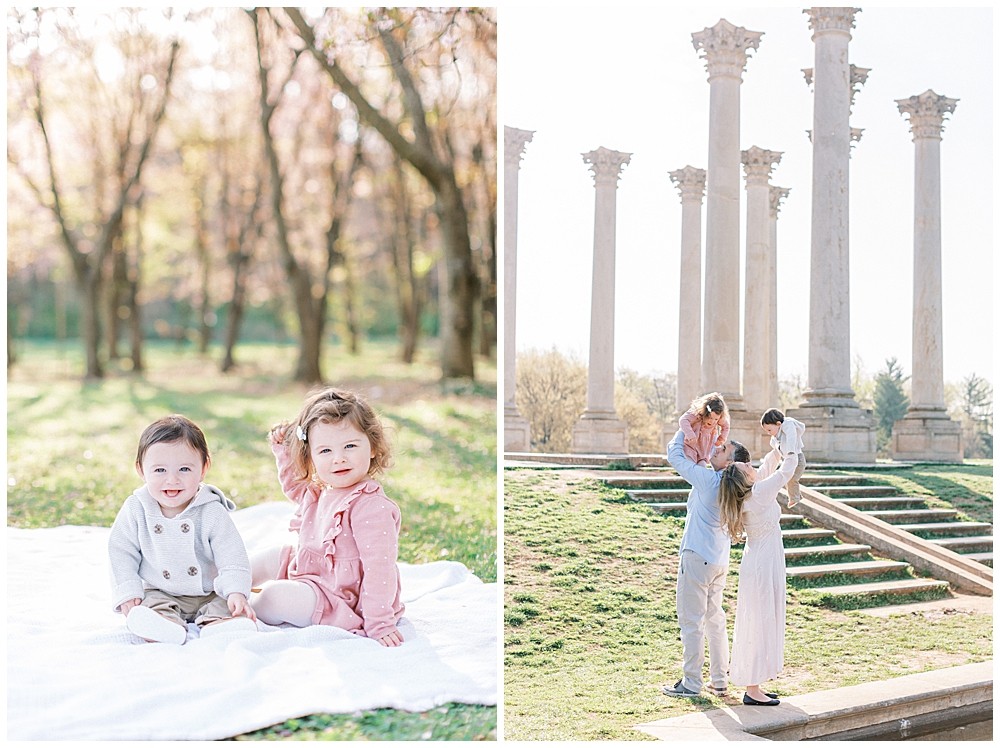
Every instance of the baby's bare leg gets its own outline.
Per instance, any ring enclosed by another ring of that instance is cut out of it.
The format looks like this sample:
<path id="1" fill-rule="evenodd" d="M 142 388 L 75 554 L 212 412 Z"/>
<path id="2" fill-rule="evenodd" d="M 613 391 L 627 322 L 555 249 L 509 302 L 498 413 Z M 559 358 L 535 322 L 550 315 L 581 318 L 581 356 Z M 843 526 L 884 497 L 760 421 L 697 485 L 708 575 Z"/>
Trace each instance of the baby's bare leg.
<path id="1" fill-rule="evenodd" d="M 276 546 L 255 553 L 250 559 L 252 572 L 252 587 L 259 588 L 264 582 L 276 579 L 278 573 L 280 562 L 281 546 Z"/>
<path id="2" fill-rule="evenodd" d="M 253 596 L 251 604 L 259 619 L 267 624 L 276 625 L 283 623 L 290 623 L 296 626 L 303 627 L 310 625 L 317 601 L 315 592 L 309 585 L 302 582 L 274 579 L 263 583 L 261 592 Z"/>

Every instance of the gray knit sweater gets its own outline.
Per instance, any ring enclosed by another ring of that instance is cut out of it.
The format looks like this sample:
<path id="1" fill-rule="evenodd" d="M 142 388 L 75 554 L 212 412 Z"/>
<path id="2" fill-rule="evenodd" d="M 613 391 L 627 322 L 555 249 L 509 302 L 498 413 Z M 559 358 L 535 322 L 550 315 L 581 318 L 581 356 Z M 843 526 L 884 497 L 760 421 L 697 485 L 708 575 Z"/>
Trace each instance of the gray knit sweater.
<path id="1" fill-rule="evenodd" d="M 197 495 L 183 512 L 172 518 L 166 518 L 144 484 L 125 501 L 114 522 L 109 540 L 110 574 L 113 607 L 117 612 L 122 602 L 136 598 L 143 599 L 145 589 L 156 589 L 174 595 L 202 596 L 215 592 L 224 598 L 235 592 L 250 596 L 251 570 L 247 552 L 241 537 L 228 513 L 236 506 L 215 486 L 202 484 Z"/>

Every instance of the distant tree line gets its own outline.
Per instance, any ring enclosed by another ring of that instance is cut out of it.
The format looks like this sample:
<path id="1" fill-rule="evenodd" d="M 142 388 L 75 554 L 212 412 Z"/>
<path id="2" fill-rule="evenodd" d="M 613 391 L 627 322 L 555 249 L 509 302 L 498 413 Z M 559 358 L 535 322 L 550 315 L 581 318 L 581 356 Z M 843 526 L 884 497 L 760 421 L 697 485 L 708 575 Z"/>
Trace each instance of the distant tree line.
<path id="1" fill-rule="evenodd" d="M 531 450 L 546 453 L 565 453 L 570 451 L 573 424 L 586 409 L 587 365 L 576 357 L 552 349 L 547 351 L 528 350 L 519 352 L 517 359 L 516 398 L 518 407 L 531 425 Z M 629 424 L 630 453 L 657 453 L 661 452 L 660 436 L 662 429 L 675 430 L 677 413 L 687 409 L 688 403 L 676 403 L 676 376 L 672 373 L 642 374 L 624 367 L 616 371 L 615 406 L 619 416 Z M 906 415 L 909 403 L 906 387 L 908 380 L 895 358 L 889 358 L 874 376 L 866 374 L 860 361 L 856 358 L 852 383 L 860 406 L 872 409 L 876 425 L 877 455 L 886 458 L 891 457 L 891 436 L 893 423 Z M 972 373 L 956 384 L 945 386 L 949 415 L 962 423 L 965 458 L 992 458 L 992 388 L 988 381 Z M 803 386 L 800 376 L 779 380 L 780 407 L 784 410 L 799 406 Z"/>
<path id="2" fill-rule="evenodd" d="M 180 14 L 170 9 L 20 8 L 8 12 L 8 364 L 16 335 L 41 328 L 63 338 L 79 334 L 85 350 L 87 378 L 101 378 L 109 361 L 126 359 L 137 373 L 144 369 L 142 346 L 148 337 L 175 337 L 179 325 L 204 352 L 212 340 L 222 343 L 221 369 L 231 370 L 244 321 L 269 319 L 275 332 L 294 335 L 300 349 L 294 377 L 305 382 L 322 381 L 321 352 L 332 323 L 353 352 L 367 330 L 384 331 L 391 315 L 403 361 L 412 361 L 422 335 L 437 334 L 442 377 L 474 377 L 474 354 L 493 355 L 496 344 L 496 19 L 492 9 L 381 9 L 209 8 Z"/>

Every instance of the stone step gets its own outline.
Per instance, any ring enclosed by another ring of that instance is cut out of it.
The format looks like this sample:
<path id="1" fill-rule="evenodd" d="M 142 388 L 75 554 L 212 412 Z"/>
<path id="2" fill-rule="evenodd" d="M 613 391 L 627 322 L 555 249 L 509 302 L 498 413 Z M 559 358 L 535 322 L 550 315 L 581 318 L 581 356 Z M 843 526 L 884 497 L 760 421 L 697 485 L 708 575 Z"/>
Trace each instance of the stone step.
<path id="1" fill-rule="evenodd" d="M 964 522 L 918 523 L 897 525 L 898 528 L 913 533 L 919 532 L 939 535 L 954 536 L 981 534 L 992 531 L 992 525 L 988 523 L 969 521 Z"/>
<path id="2" fill-rule="evenodd" d="M 784 548 L 784 554 L 786 561 L 793 560 L 806 556 L 815 554 L 832 555 L 853 555 L 865 553 L 871 551 L 871 546 L 862 544 L 851 544 L 842 543 L 826 545 L 806 546 L 788 548 Z"/>
<path id="3" fill-rule="evenodd" d="M 781 530 L 782 539 L 815 539 L 835 537 L 836 531 L 822 528 L 806 528 L 804 529 L 799 529 Z"/>
<path id="4" fill-rule="evenodd" d="M 898 508 L 920 508 L 926 504 L 926 497 L 912 496 L 899 496 L 895 497 L 861 497 L 857 498 L 841 497 L 831 497 L 840 503 L 863 511 L 870 510 L 886 510 Z"/>
<path id="5" fill-rule="evenodd" d="M 686 513 L 687 509 L 687 503 L 665 503 L 652 502 L 645 504 L 650 508 L 659 513 L 663 514 Z M 790 524 L 804 519 L 803 515 L 793 514 L 781 514 L 780 519 L 781 524 Z"/>
<path id="6" fill-rule="evenodd" d="M 683 488 L 630 489 L 627 490 L 628 495 L 637 501 L 644 502 L 651 502 L 660 499 L 686 499 L 691 491 L 690 486 Z"/>
<path id="7" fill-rule="evenodd" d="M 874 575 L 888 572 L 905 570 L 909 567 L 908 563 L 899 561 L 877 560 L 871 561 L 851 562 L 788 567 L 786 573 L 788 577 L 813 579 L 832 574 L 845 574 L 857 576 Z"/>
<path id="8" fill-rule="evenodd" d="M 929 542 L 933 543 L 957 552 L 993 551 L 993 536 L 976 536 L 974 537 L 964 537 L 940 538 L 930 539 Z"/>
<path id="9" fill-rule="evenodd" d="M 967 557 L 978 562 L 991 566 L 993 565 L 993 551 L 987 552 L 980 552 L 964 554 Z"/>
<path id="10" fill-rule="evenodd" d="M 689 485 L 682 477 L 672 472 L 661 473 L 657 472 L 649 472 L 649 474 L 625 476 L 610 476 L 601 480 L 606 484 L 613 487 L 626 488 L 663 488 L 684 487 Z"/>
<path id="11" fill-rule="evenodd" d="M 889 581 L 817 588 L 808 588 L 813 592 L 835 595 L 851 595 L 855 594 L 872 595 L 881 593 L 902 594 L 934 589 L 946 589 L 950 586 L 944 581 L 928 579 L 906 579 Z"/>
<path id="12" fill-rule="evenodd" d="M 929 522 L 953 519 L 959 514 L 956 509 L 905 509 L 903 510 L 883 510 L 865 511 L 867 515 L 878 518 L 890 524 L 897 524 L 917 522 L 921 521 Z"/>
<path id="13" fill-rule="evenodd" d="M 809 486 L 812 490 L 833 498 L 847 498 L 890 497 L 898 495 L 899 491 L 896 487 L 887 485 L 863 485 L 859 486 L 845 485 L 838 486 L 825 484 Z"/>
<path id="14" fill-rule="evenodd" d="M 869 478 L 864 476 L 850 475 L 831 475 L 820 473 L 810 473 L 807 465 L 807 470 L 800 479 L 801 483 L 810 487 L 819 485 L 830 486 L 858 486 L 869 485 Z"/>

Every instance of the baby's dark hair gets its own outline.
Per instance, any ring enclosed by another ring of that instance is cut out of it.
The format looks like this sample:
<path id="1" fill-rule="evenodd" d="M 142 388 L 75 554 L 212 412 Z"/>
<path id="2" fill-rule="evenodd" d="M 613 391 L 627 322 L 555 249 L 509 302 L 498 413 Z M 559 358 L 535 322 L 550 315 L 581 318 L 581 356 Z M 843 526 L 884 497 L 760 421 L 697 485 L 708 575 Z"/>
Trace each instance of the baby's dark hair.
<path id="1" fill-rule="evenodd" d="M 761 425 L 779 425 L 783 423 L 785 419 L 784 415 L 779 409 L 771 408 L 764 412 L 761 418 Z"/>
<path id="2" fill-rule="evenodd" d="M 308 396 L 298 417 L 294 421 L 278 424 L 286 429 L 283 440 L 296 471 L 296 479 L 301 480 L 312 478 L 313 468 L 307 441 L 299 438 L 298 431 L 307 436 L 310 428 L 317 423 L 337 424 L 345 419 L 369 439 L 372 456 L 367 475 L 373 477 L 391 465 L 389 441 L 373 409 L 363 400 L 353 393 L 333 388 L 325 388 L 314 391 Z"/>
<path id="3" fill-rule="evenodd" d="M 141 434 L 137 451 L 136 464 L 141 466 L 144 455 L 151 446 L 157 443 L 167 443 L 182 442 L 186 443 L 196 451 L 200 453 L 204 466 L 211 461 L 206 439 L 201 429 L 186 417 L 174 414 L 159 419 L 148 426 Z"/>

